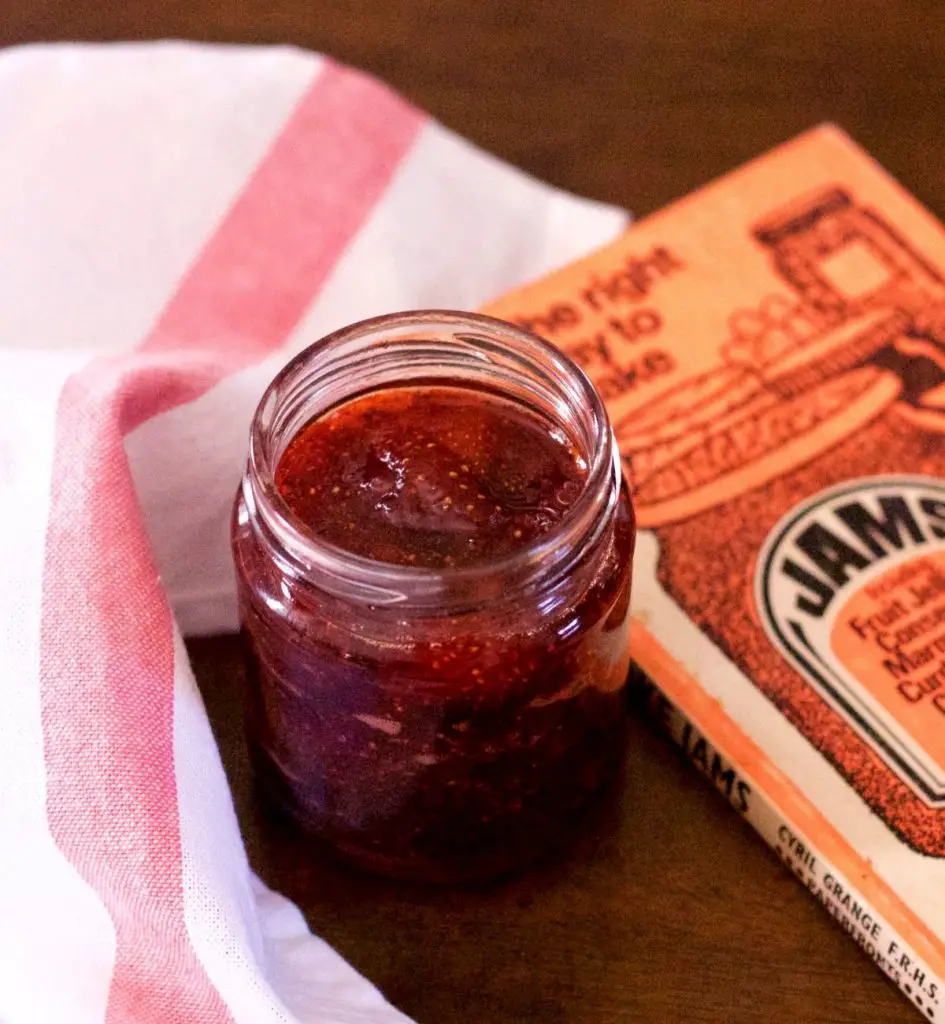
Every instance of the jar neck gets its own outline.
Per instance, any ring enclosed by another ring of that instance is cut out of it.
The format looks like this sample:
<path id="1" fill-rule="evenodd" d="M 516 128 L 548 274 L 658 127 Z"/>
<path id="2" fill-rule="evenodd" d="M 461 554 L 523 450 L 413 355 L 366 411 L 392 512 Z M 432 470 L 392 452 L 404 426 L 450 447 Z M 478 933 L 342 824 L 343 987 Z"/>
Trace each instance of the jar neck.
<path id="1" fill-rule="evenodd" d="M 247 468 L 241 492 L 253 528 L 282 573 L 291 580 L 353 603 L 376 607 L 392 606 L 426 616 L 454 615 L 501 600 L 520 600 L 536 593 L 551 595 L 559 583 L 592 559 L 607 535 L 619 496 L 621 468 L 616 443 L 600 397 L 581 370 L 552 345 L 509 324 L 479 315 L 438 311 L 420 311 L 380 317 L 347 327 L 308 347 L 285 367 L 265 392 L 253 420 Z M 433 569 L 402 566 L 370 560 L 333 545 L 306 531 L 275 487 L 275 470 L 287 445 L 304 425 L 341 403 L 387 386 L 466 386 L 522 404 L 564 429 L 577 445 L 588 466 L 583 490 L 556 526 L 536 542 L 508 556 L 463 568 Z"/>

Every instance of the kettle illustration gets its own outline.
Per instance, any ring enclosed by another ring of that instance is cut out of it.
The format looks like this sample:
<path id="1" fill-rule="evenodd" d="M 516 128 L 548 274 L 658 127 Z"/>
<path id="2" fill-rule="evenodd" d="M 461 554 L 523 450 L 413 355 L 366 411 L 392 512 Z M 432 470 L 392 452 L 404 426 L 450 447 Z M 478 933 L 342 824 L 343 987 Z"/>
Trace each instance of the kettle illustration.
<path id="1" fill-rule="evenodd" d="M 867 207 L 857 205 L 844 189 L 832 188 L 776 212 L 754 230 L 756 240 L 771 251 L 776 271 L 797 292 L 805 310 L 823 328 L 821 347 L 828 350 L 823 360 L 801 356 L 803 365 L 782 371 L 770 384 L 783 397 L 789 397 L 808 385 L 869 362 L 892 371 L 903 381 L 900 399 L 914 406 L 945 409 L 945 394 L 937 394 L 945 383 L 945 278 L 881 217 Z M 840 340 L 837 331 L 848 335 Z"/>
<path id="2" fill-rule="evenodd" d="M 873 210 L 856 203 L 846 190 L 832 186 L 775 211 L 753 229 L 754 240 L 767 250 L 777 276 L 791 288 L 794 298 L 781 294 L 766 297 L 758 310 L 733 313 L 729 323 L 731 336 L 722 347 L 722 364 L 706 372 L 688 378 L 622 417 L 614 426 L 644 526 L 656 526 L 720 503 L 786 472 L 792 463 L 809 460 L 894 403 L 923 428 L 945 433 L 945 278 Z"/>

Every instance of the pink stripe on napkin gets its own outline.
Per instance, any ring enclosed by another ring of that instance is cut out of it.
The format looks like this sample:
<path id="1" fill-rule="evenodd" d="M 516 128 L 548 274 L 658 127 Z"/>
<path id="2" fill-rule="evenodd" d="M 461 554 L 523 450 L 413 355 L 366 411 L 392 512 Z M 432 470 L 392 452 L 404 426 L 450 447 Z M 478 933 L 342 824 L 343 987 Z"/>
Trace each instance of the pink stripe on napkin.
<path id="1" fill-rule="evenodd" d="M 116 933 L 116 958 L 107 1011 L 108 1022 L 230 1021 L 231 1015 L 196 955 L 187 932 L 181 874 L 181 841 L 173 749 L 174 625 L 148 542 L 124 448 L 124 434 L 153 416 L 199 397 L 226 376 L 280 348 L 383 193 L 425 121 L 422 116 L 375 81 L 327 63 L 181 284 L 148 337 L 133 353 L 96 359 L 68 381 L 59 403 L 51 505 L 45 552 L 41 679 L 49 825 L 56 843 L 108 908 Z"/>

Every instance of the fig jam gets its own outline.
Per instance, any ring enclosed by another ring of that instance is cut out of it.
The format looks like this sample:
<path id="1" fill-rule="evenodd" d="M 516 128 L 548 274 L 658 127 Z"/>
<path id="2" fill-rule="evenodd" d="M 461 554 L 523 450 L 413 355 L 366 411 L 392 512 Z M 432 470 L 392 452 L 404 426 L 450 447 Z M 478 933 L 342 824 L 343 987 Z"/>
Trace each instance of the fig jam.
<path id="1" fill-rule="evenodd" d="M 250 684 L 247 726 L 257 783 L 267 805 L 350 860 L 384 873 L 441 883 L 498 875 L 535 857 L 583 808 L 619 765 L 624 737 L 623 689 L 628 663 L 630 568 L 635 534 L 632 509 L 613 456 L 613 438 L 597 396 L 572 364 L 549 346 L 505 324 L 463 314 L 406 314 L 356 326 L 304 352 L 270 387 L 254 423 L 249 467 L 235 509 L 233 542 Z M 460 328 L 464 347 L 481 336 L 492 352 L 498 341 L 511 348 L 517 374 L 537 365 L 526 389 L 457 344 Z M 406 318 L 423 340 L 388 338 Z M 346 387 L 316 387 L 321 364 Z M 561 391 L 576 410 L 563 416 Z M 430 362 L 413 359 L 421 345 Z"/>

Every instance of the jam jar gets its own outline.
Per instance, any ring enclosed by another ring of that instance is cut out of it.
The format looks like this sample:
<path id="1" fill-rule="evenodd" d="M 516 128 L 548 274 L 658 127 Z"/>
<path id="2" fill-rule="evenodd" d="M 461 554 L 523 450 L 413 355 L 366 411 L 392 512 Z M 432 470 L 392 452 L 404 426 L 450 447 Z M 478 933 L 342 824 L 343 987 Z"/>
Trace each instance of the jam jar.
<path id="1" fill-rule="evenodd" d="M 247 732 L 256 784 L 264 806 L 345 858 L 376 872 L 439 883 L 470 881 L 506 873 L 539 855 L 613 775 L 623 752 L 631 574 L 636 522 L 603 402 L 582 372 L 555 347 L 506 323 L 473 314 L 426 311 L 390 315 L 347 327 L 304 350 L 276 377 L 261 400 L 251 428 L 248 460 L 233 514 L 232 541 L 248 671 Z"/>

